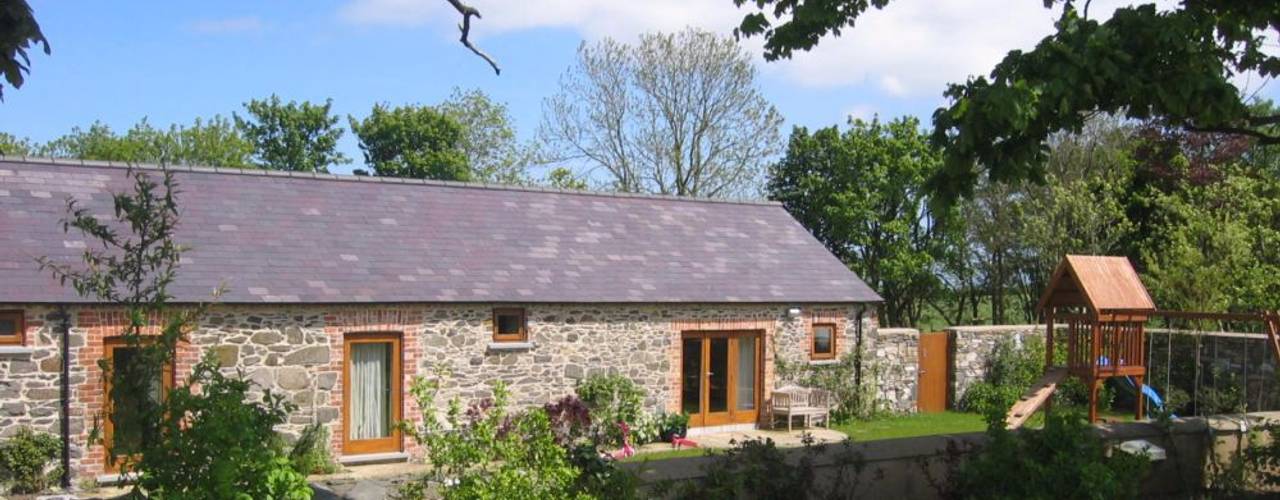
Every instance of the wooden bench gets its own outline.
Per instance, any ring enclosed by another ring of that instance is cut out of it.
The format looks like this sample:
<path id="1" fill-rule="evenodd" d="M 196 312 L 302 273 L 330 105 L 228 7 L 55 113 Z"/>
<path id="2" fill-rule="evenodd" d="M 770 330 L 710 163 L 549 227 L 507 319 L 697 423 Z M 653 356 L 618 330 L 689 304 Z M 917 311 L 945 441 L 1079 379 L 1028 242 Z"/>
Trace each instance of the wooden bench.
<path id="1" fill-rule="evenodd" d="M 793 431 L 793 418 L 798 417 L 804 417 L 804 426 L 809 427 L 818 422 L 829 429 L 830 421 L 830 411 L 834 404 L 834 397 L 830 392 L 822 389 L 812 389 L 800 387 L 788 387 L 772 392 L 770 403 L 770 426 L 772 427 L 779 416 L 787 418 L 787 431 Z"/>

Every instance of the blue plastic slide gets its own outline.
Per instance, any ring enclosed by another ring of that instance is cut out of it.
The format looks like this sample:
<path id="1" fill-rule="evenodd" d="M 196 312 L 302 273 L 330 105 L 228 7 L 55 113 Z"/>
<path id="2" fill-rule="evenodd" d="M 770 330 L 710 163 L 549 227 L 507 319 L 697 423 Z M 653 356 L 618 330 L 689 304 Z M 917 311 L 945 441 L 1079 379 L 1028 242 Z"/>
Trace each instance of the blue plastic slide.
<path id="1" fill-rule="evenodd" d="M 1163 410 L 1164 406 L 1163 401 L 1158 392 L 1153 388 L 1147 384 L 1143 384 L 1141 389 L 1142 393 L 1150 406 L 1158 410 Z M 1125 383 L 1119 384 L 1126 389 L 1129 394 L 1134 394 L 1136 383 L 1132 377 L 1122 377 Z M 1109 365 L 1109 359 L 1105 356 L 1100 356 L 1098 365 L 1105 366 Z M 1177 415 L 1171 415 L 1173 418 Z"/>

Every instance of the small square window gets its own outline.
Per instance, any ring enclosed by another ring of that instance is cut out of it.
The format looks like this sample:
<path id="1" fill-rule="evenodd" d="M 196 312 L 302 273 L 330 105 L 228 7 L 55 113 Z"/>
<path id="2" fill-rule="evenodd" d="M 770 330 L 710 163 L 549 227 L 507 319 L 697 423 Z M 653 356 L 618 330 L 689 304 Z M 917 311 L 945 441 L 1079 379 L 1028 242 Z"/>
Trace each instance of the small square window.
<path id="1" fill-rule="evenodd" d="M 827 324 L 815 324 L 812 328 L 813 335 L 812 336 L 811 355 L 812 359 L 831 359 L 835 357 L 836 349 L 836 330 L 835 325 Z"/>
<path id="2" fill-rule="evenodd" d="M 493 319 L 494 331 L 493 337 L 495 341 L 502 342 L 521 342 L 527 340 L 527 328 L 524 308 L 496 308 L 493 313 L 494 315 Z"/>
<path id="3" fill-rule="evenodd" d="M 24 331 L 25 329 L 23 311 L 0 311 L 0 344 L 12 345 L 13 344 L 22 344 L 24 339 Z"/>

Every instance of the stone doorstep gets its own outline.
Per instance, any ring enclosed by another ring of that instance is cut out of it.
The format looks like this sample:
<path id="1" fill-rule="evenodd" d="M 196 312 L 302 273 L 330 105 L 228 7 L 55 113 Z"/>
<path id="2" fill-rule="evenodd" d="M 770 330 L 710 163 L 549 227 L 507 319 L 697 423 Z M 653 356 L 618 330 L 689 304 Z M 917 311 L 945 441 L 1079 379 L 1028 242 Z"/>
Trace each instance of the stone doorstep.
<path id="1" fill-rule="evenodd" d="M 388 453 L 380 453 L 342 456 L 337 459 L 338 463 L 345 466 L 352 466 L 376 464 L 406 462 L 409 460 L 409 455 L 404 452 L 390 452 Z"/>

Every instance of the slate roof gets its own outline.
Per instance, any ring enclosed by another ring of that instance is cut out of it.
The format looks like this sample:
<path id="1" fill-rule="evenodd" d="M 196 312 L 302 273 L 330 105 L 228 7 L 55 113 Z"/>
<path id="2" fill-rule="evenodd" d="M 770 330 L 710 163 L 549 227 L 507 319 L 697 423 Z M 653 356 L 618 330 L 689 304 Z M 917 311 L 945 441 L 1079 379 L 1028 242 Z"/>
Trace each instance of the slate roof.
<path id="1" fill-rule="evenodd" d="M 189 246 L 171 293 L 181 302 L 207 301 L 213 288 L 225 284 L 223 303 L 517 302 L 522 303 L 720 303 L 724 302 L 811 303 L 875 302 L 881 298 L 833 256 L 778 204 L 716 201 L 547 190 L 456 183 L 173 166 L 179 184 L 181 219 L 177 242 Z M 88 242 L 79 232 L 63 233 L 67 197 L 75 197 L 94 214 L 111 214 L 111 193 L 131 189 L 123 164 L 0 157 L 0 302 L 37 303 L 84 301 L 37 268 L 34 258 L 43 255 L 75 265 Z"/>

